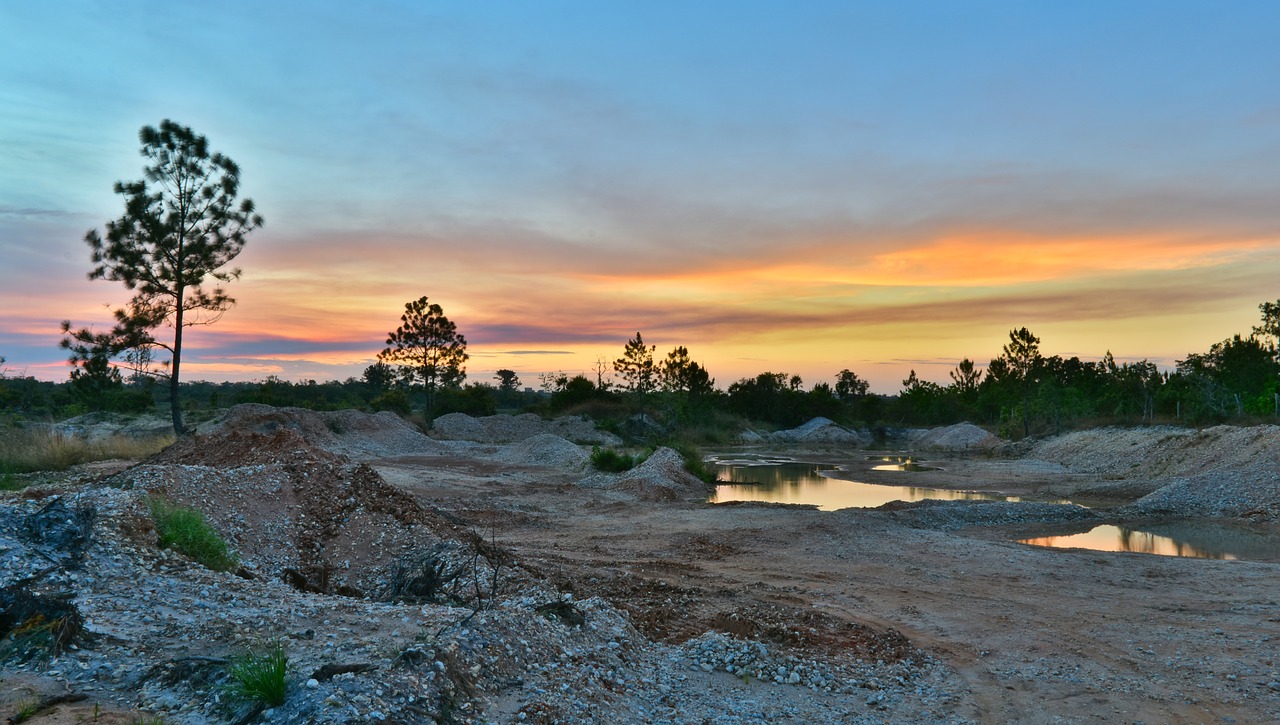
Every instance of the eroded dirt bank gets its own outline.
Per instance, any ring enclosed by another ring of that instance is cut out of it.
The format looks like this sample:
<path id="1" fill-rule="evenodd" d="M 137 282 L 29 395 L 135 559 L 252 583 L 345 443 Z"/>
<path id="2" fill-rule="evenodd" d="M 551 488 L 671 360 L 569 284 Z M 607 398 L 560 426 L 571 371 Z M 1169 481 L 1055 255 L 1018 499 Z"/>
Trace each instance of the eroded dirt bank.
<path id="1" fill-rule="evenodd" d="M 122 723 L 138 713 L 163 713 L 168 722 L 1028 722 L 1265 722 L 1279 719 L 1280 565 L 1034 548 L 1003 540 L 1008 528 L 1061 517 L 1034 504 L 972 504 L 826 512 L 790 507 L 701 504 L 696 484 L 657 464 L 622 477 L 591 473 L 571 422 L 549 432 L 528 419 L 486 420 L 473 440 L 430 440 L 392 417 L 239 408 L 217 431 L 135 468 L 97 470 L 5 498 L 0 509 L 0 586 L 75 603 L 84 628 L 55 656 L 4 649 L 0 716 L 12 716 L 23 703 L 81 699 L 41 708 L 30 722 L 74 722 L 94 708 Z M 1253 457 L 1239 460 L 1213 452 L 1232 432 L 1177 443 L 1179 452 L 1201 447 L 1212 465 L 1173 467 L 1157 445 L 1172 432 L 1098 433 L 1094 443 L 1050 440 L 1016 458 L 948 458 L 948 485 L 1069 494 L 1102 489 L 1117 504 L 1165 491 L 1161 506 L 1204 506 L 1209 498 L 1196 476 L 1249 503 L 1246 519 L 1270 522 L 1280 490 L 1265 491 L 1280 449 L 1274 428 L 1249 431 Z M 150 493 L 204 510 L 243 556 L 242 574 L 212 572 L 156 545 L 142 500 Z M 293 676 L 286 705 L 263 712 L 226 696 L 222 660 L 275 639 L 289 652 Z M 457 577 L 430 597 L 397 587 L 424 559 Z M 1108 468 L 1079 463 L 1121 458 L 1101 448 L 1116 442 L 1150 451 Z M 53 521 L 80 522 L 59 536 Z"/>

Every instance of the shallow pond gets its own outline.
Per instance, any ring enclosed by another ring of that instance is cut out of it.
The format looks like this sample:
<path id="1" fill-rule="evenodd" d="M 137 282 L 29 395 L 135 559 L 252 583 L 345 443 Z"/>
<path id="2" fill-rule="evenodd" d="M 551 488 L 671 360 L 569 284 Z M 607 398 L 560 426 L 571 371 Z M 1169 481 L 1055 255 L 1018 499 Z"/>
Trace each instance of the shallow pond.
<path id="1" fill-rule="evenodd" d="M 708 461 L 722 482 L 709 502 L 716 503 L 743 501 L 815 505 L 823 511 L 854 507 L 875 508 L 891 501 L 918 501 L 923 499 L 1017 501 L 1024 499 L 994 493 L 873 484 L 830 478 L 823 472 L 839 470 L 839 466 L 801 462 L 781 457 L 743 456 L 714 458 Z M 1019 543 L 1052 548 L 1081 548 L 1101 551 L 1128 552 L 1212 559 L 1240 559 L 1260 561 L 1280 561 L 1280 532 L 1264 533 L 1247 527 L 1212 521 L 1195 520 L 1144 525 L 1139 528 L 1103 524 L 1083 533 L 1026 538 Z M 881 462 L 877 470 L 913 470 L 914 462 L 905 456 L 868 456 L 868 462 Z"/>
<path id="2" fill-rule="evenodd" d="M 1020 543 L 1053 548 L 1081 548 L 1101 551 L 1132 552 L 1171 556 L 1228 560 L 1240 559 L 1270 561 L 1280 560 L 1280 536 L 1226 523 L 1203 521 L 1186 521 L 1146 525 L 1139 528 L 1109 525 L 1100 525 L 1086 532 L 1071 535 L 1049 536 L 1022 539 Z"/>
<path id="3" fill-rule="evenodd" d="M 875 508 L 891 501 L 915 501 L 927 499 L 962 500 L 1005 500 L 1016 501 L 1021 499 L 998 494 L 916 487 L 871 484 L 835 479 L 822 475 L 823 471 L 837 470 L 838 466 L 797 462 L 781 458 L 751 458 L 716 458 L 710 461 L 722 482 L 711 499 L 712 503 L 743 501 L 817 505 L 822 511 L 854 507 Z M 888 467 L 892 470 L 911 470 L 899 468 L 898 464 Z"/>

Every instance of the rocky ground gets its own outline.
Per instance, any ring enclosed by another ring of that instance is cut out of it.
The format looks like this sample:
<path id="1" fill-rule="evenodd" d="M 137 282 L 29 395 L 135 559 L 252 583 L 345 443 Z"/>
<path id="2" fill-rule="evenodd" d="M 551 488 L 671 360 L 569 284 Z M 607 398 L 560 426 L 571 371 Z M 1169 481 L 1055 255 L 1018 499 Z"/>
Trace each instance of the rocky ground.
<path id="1" fill-rule="evenodd" d="M 1280 511 L 1280 428 L 1090 430 L 1011 448 L 971 425 L 903 435 L 902 443 L 946 469 L 912 475 L 916 485 L 998 490 L 1034 497 L 1099 500 L 1116 506 L 1104 511 L 1047 503 L 934 502 L 826 512 L 803 507 L 705 504 L 706 490 L 663 451 L 626 475 L 591 472 L 588 447 L 613 442 L 580 419 L 543 423 L 529 417 L 450 418 L 429 438 L 390 414 L 324 413 L 241 405 L 216 424 L 147 461 L 94 464 L 0 498 L 0 716 L 40 723 L 125 722 L 828 723 L 863 722 L 1260 722 L 1279 720 L 1280 563 L 1265 561 L 1219 561 L 1030 547 L 1011 541 L 1027 532 L 1180 515 L 1224 517 L 1270 532 Z M 242 567 L 219 574 L 158 546 L 146 504 L 151 496 L 199 508 L 240 553 Z M 228 690 L 227 663 L 278 644 L 290 659 L 286 704 L 266 710 Z M 791 443 L 827 446 L 814 460 L 843 460 L 850 479 L 900 484 L 894 473 L 872 471 L 841 429 L 818 423 L 793 432 Z"/>

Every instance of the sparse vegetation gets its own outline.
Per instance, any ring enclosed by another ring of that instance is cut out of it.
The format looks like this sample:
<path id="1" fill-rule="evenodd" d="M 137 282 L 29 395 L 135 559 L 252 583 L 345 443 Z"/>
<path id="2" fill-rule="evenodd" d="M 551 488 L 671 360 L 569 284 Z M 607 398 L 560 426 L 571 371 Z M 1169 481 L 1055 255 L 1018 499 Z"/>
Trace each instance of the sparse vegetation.
<path id="1" fill-rule="evenodd" d="M 209 524 L 201 513 L 191 508 L 175 505 L 162 499 L 154 498 L 149 501 L 150 512 L 159 537 L 158 545 L 163 548 L 170 548 L 183 554 L 212 570 L 219 571 L 229 571 L 239 565 L 238 558 L 230 551 L 226 542 Z"/>
<path id="2" fill-rule="evenodd" d="M 25 488 L 25 484 L 17 478 L 15 472 L 7 462 L 0 462 L 0 491 L 15 491 Z"/>
<path id="3" fill-rule="evenodd" d="M 39 471 L 62 471 L 78 464 L 101 460 L 121 459 L 134 460 L 150 456 L 172 443 L 173 436 L 162 436 L 150 438 L 138 438 L 126 436 L 115 436 L 91 442 L 80 437 L 43 427 L 39 428 L 8 428 L 0 436 L 0 481 L 10 478 L 12 474 Z"/>
<path id="4" fill-rule="evenodd" d="M 635 456 L 617 451 L 613 449 L 593 446 L 590 458 L 593 466 L 598 470 L 608 472 L 624 472 L 630 470 L 644 460 L 643 456 Z"/>
<path id="5" fill-rule="evenodd" d="M 30 720 L 39 710 L 39 703 L 34 700 L 27 700 L 18 705 L 16 712 L 8 721 L 16 725 Z"/>
<path id="6" fill-rule="evenodd" d="M 284 703 L 287 686 L 288 657 L 280 642 L 275 642 L 267 653 L 259 654 L 250 651 L 233 661 L 229 669 L 229 674 L 232 680 L 231 693 L 238 698 L 261 703 L 269 707 L 276 707 Z"/>

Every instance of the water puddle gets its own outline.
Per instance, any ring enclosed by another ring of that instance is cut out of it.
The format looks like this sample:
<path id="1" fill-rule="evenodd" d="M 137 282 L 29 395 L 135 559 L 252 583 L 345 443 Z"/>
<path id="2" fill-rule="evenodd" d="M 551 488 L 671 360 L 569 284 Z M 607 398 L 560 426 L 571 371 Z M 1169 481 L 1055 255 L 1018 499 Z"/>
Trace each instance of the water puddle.
<path id="1" fill-rule="evenodd" d="M 917 487 L 872 484 L 829 478 L 821 472 L 838 470 L 838 466 L 798 462 L 786 458 L 743 457 L 710 460 L 722 482 L 711 499 L 712 503 L 743 501 L 817 505 L 820 510 L 834 510 L 853 507 L 875 508 L 891 501 L 917 501 L 925 499 L 964 500 L 1000 500 L 1017 501 L 1022 499 L 998 494 Z"/>
<path id="2" fill-rule="evenodd" d="M 1086 532 L 1071 535 L 1038 537 L 1020 540 L 1020 543 L 1053 548 L 1080 548 L 1101 551 L 1147 553 L 1157 555 L 1226 560 L 1280 561 L 1280 537 L 1273 533 L 1261 533 L 1245 527 L 1222 523 L 1201 521 L 1187 521 L 1147 525 L 1139 529 L 1122 526 L 1100 525 Z"/>

